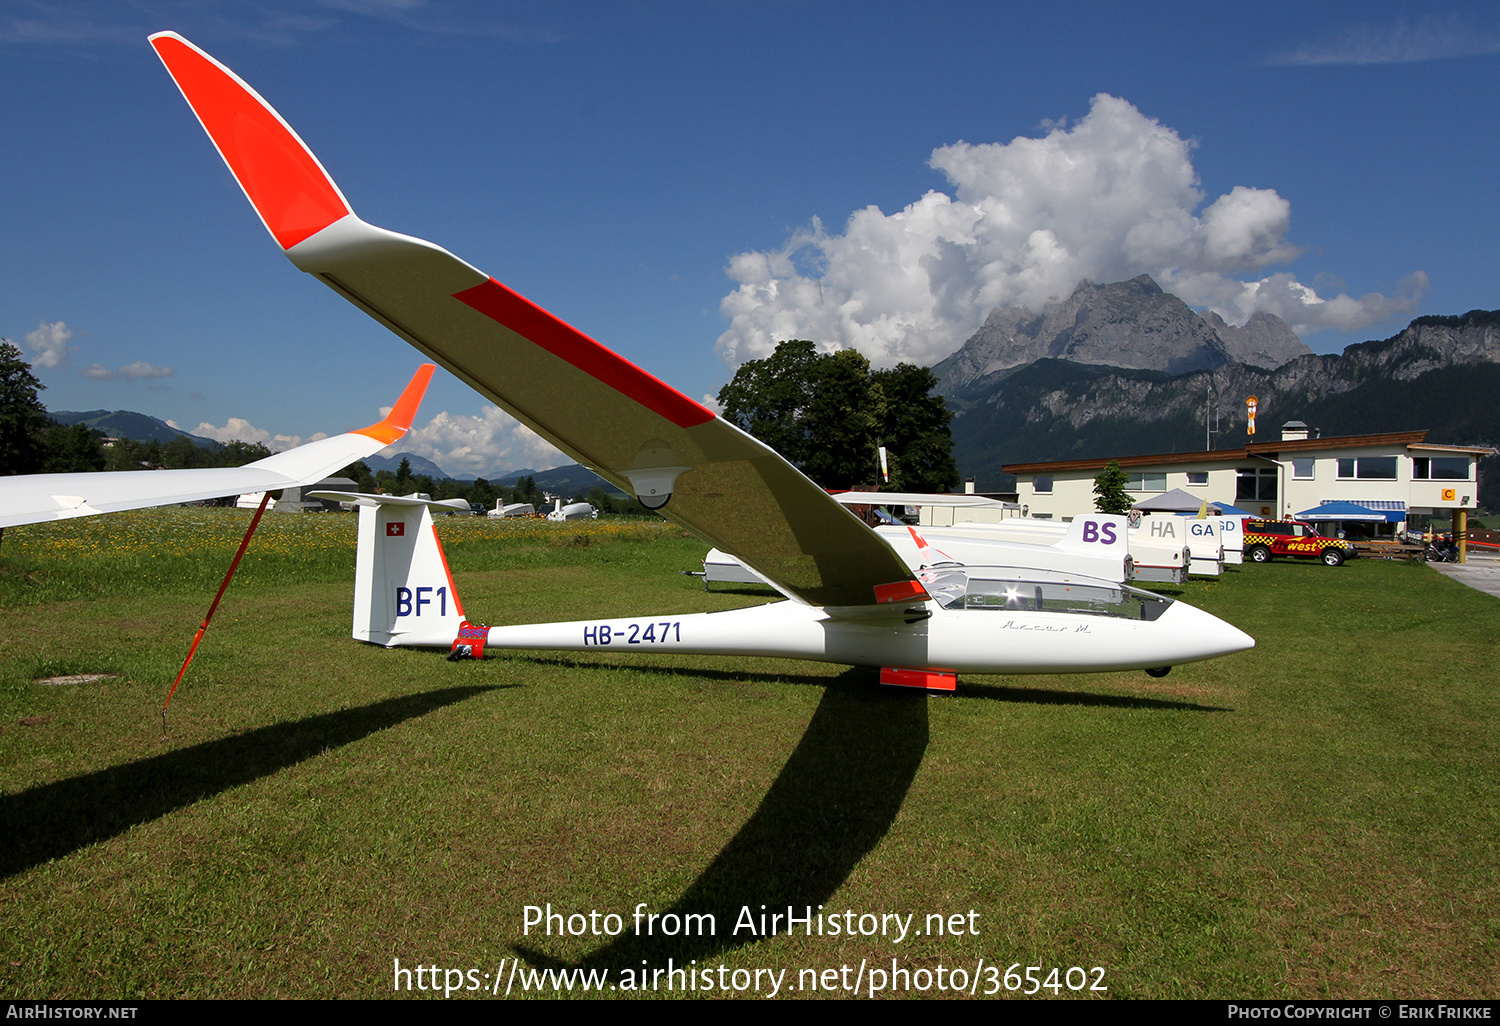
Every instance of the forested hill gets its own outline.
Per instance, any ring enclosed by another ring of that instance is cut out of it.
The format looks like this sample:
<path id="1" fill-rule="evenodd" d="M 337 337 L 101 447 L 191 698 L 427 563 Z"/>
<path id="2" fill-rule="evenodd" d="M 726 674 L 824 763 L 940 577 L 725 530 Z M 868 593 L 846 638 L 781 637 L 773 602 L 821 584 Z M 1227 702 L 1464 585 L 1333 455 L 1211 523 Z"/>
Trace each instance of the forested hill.
<path id="1" fill-rule="evenodd" d="M 69 411 L 52 411 L 47 415 L 64 427 L 80 423 L 109 437 L 124 438 L 140 442 L 156 441 L 164 446 L 179 437 L 185 437 L 196 446 L 207 449 L 217 449 L 221 443 L 208 438 L 191 434 L 176 428 L 157 418 L 135 412 L 119 410 L 115 411 L 96 410 L 83 412 Z"/>

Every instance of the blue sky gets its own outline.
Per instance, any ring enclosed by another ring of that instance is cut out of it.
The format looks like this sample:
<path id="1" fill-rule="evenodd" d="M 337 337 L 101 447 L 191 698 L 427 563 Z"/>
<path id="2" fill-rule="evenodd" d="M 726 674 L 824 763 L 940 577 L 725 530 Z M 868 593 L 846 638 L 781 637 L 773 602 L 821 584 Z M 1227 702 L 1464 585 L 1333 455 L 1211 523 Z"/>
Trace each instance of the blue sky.
<path id="1" fill-rule="evenodd" d="M 1152 273 L 1192 302 L 1240 321 L 1256 308 L 1281 312 L 1320 353 L 1397 332 L 1412 316 L 1500 306 L 1494 285 L 1500 8 L 1489 4 L 1092 4 L 751 2 L 474 3 L 425 0 L 223 3 L 2 1 L 0 5 L 0 175 L 6 199 L 0 262 L 0 330 L 33 359 L 51 409 L 132 409 L 225 435 L 288 441 L 366 424 L 392 401 L 419 361 L 417 353 L 288 263 L 265 232 L 145 41 L 147 33 L 172 28 L 209 51 L 258 89 L 304 137 L 365 220 L 441 244 L 695 398 L 717 392 L 736 364 L 788 335 L 859 347 L 878 363 L 941 358 L 973 331 L 996 302 L 1041 303 L 1076 282 Z M 548 449 L 440 371 L 408 444 L 455 473 L 551 464 Z"/>

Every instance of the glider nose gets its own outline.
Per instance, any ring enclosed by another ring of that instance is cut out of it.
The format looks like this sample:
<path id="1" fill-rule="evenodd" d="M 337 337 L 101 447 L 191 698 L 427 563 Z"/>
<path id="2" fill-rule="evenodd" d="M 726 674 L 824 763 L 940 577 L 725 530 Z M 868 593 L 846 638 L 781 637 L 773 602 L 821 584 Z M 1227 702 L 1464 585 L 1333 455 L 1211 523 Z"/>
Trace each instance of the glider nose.
<path id="1" fill-rule="evenodd" d="M 1255 639 L 1240 629 L 1216 616 L 1183 602 L 1174 602 L 1162 620 L 1169 623 L 1179 642 L 1180 654 L 1175 662 L 1188 662 L 1214 658 L 1252 649 L 1256 644 Z"/>

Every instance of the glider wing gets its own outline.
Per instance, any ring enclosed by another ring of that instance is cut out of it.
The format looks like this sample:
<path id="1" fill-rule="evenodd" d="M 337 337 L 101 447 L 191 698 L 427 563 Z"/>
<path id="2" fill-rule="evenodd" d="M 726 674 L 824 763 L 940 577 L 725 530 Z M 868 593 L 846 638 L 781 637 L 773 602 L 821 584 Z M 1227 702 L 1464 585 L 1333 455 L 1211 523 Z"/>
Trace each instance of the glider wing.
<path id="1" fill-rule="evenodd" d="M 369 225 L 357 217 L 318 160 L 276 112 L 252 89 L 217 61 L 173 32 L 151 36 L 152 44 L 274 239 L 296 266 L 316 277 L 581 463 L 759 571 L 792 597 L 817 606 L 866 607 L 926 598 L 924 590 L 889 546 L 771 449 L 582 333 L 436 245 Z"/>
<path id="2" fill-rule="evenodd" d="M 386 418 L 360 430 L 318 440 L 238 468 L 221 468 L 61 474 L 0 477 L 0 529 L 11 526 L 264 491 L 311 485 L 351 463 L 374 454 L 403 436 L 410 427 L 435 368 L 429 363 L 420 368 Z"/>

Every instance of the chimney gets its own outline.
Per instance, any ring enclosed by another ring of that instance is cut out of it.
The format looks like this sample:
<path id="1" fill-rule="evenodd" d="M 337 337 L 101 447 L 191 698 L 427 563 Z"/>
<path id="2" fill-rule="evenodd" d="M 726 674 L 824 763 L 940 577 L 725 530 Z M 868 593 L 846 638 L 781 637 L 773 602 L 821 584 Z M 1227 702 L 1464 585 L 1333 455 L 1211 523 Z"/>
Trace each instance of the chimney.
<path id="1" fill-rule="evenodd" d="M 965 494 L 975 494 L 975 479 L 970 478 L 965 480 L 965 485 L 964 490 Z"/>
<path id="2" fill-rule="evenodd" d="M 1303 421 L 1288 421 L 1282 425 L 1281 441 L 1305 440 L 1311 437 L 1310 429 Z"/>

